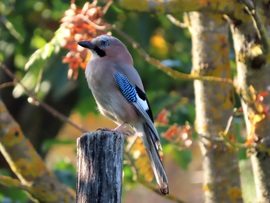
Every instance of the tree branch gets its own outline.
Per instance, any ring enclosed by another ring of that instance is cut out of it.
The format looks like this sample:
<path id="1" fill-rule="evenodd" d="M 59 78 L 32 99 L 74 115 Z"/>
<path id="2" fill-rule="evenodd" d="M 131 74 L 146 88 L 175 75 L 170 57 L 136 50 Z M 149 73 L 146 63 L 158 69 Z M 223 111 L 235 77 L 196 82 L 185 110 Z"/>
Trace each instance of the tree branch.
<path id="1" fill-rule="evenodd" d="M 185 23 L 181 22 L 172 15 L 171 14 L 167 14 L 166 16 L 170 21 L 170 22 L 178 27 L 182 28 L 186 28 L 189 26 Z"/>
<path id="2" fill-rule="evenodd" d="M 259 8 L 256 9 L 252 1 L 250 0 L 241 0 L 245 6 L 253 21 L 255 29 L 256 29 L 258 36 L 261 41 L 263 49 L 266 55 L 269 51 L 269 46 L 270 48 L 268 37 L 269 39 L 268 34 L 267 29 L 266 31 L 264 24 L 263 26 L 262 18 L 259 14 L 258 10 Z"/>
<path id="3" fill-rule="evenodd" d="M 66 186 L 60 183 L 53 174 L 47 169 L 42 160 L 37 153 L 31 144 L 28 139 L 26 139 L 20 127 L 16 121 L 11 117 L 4 104 L 0 99 L 0 122 L 1 126 L 0 131 L 0 151 L 3 155 L 9 164 L 12 170 L 17 176 L 21 180 L 22 185 L 26 185 L 32 189 L 27 190 L 33 198 L 42 202 L 58 203 L 59 202 L 67 203 L 75 201 L 75 192 Z M 16 182 L 9 180 L 11 185 L 15 185 L 19 186 Z M 7 179 L 4 180 L 8 181 Z"/>
<path id="4" fill-rule="evenodd" d="M 1 68 L 11 77 L 14 81 L 22 86 L 27 96 L 29 96 L 31 99 L 32 103 L 38 106 L 40 106 L 62 121 L 71 125 L 83 133 L 87 132 L 89 131 L 85 129 L 68 118 L 59 112 L 55 109 L 44 102 L 38 99 L 34 93 L 27 89 L 17 77 L 7 68 L 4 64 L 0 63 Z"/>
<path id="5" fill-rule="evenodd" d="M 157 59 L 150 57 L 147 52 L 146 53 L 137 42 L 128 35 L 120 30 L 116 28 L 117 27 L 113 25 L 111 28 L 112 29 L 123 37 L 132 45 L 134 49 L 136 49 L 141 56 L 149 63 L 154 65 L 155 66 L 160 70 L 164 72 L 171 77 L 177 80 L 200 80 L 212 82 L 219 82 L 231 84 L 233 86 L 234 86 L 233 82 L 231 78 L 223 78 L 211 76 L 203 76 L 199 75 L 182 73 L 178 71 L 172 69 L 168 67 L 163 64 Z"/>
<path id="6" fill-rule="evenodd" d="M 16 83 L 12 81 L 13 82 L 8 82 L 0 84 L 0 89 L 3 89 L 9 87 L 14 86 Z"/>
<path id="7" fill-rule="evenodd" d="M 231 11 L 231 9 L 234 9 L 234 4 L 238 3 L 237 2 L 233 0 L 229 0 L 225 1 L 221 0 L 219 1 L 203 0 L 205 1 L 197 0 L 172 0 L 168 1 L 148 0 L 139 0 L 135 1 L 127 0 L 118 0 L 120 6 L 125 9 L 134 11 L 143 12 L 152 12 L 156 14 L 170 14 L 186 12 L 193 11 L 210 10 L 216 12 L 221 12 L 226 13 Z"/>
<path id="8" fill-rule="evenodd" d="M 33 194 L 34 191 L 33 191 L 32 187 L 30 187 L 21 183 L 19 180 L 12 178 L 8 176 L 5 176 L 0 174 L 0 185 L 5 186 L 3 187 L 15 188 L 20 189 L 25 191 L 27 196 L 34 202 L 39 202 L 30 195 L 28 194 Z"/>
<path id="9" fill-rule="evenodd" d="M 28 191 L 29 191 L 29 187 L 26 187 L 28 186 L 22 184 L 19 180 L 12 178 L 8 176 L 5 176 L 0 174 L 0 185 L 7 187 L 10 187 L 22 189 Z"/>

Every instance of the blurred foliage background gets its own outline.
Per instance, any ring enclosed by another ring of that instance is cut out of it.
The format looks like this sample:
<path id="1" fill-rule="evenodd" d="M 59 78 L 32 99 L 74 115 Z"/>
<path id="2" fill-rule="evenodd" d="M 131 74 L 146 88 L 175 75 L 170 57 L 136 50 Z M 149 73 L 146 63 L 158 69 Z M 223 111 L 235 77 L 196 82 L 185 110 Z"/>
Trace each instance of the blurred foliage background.
<path id="1" fill-rule="evenodd" d="M 29 1 L 3 0 L 0 3 L 0 60 L 20 79 L 27 88 L 37 93 L 37 97 L 85 128 L 92 131 L 100 127 L 115 127 L 111 122 L 98 116 L 95 103 L 86 82 L 83 69 L 80 69 L 77 80 L 69 80 L 67 76 L 69 66 L 61 61 L 68 51 L 61 48 L 61 38 L 51 41 L 59 31 L 60 21 L 66 11 L 70 6 L 70 1 L 58 0 Z M 19 85 L 11 85 L 0 89 L 1 97 L 10 112 L 19 124 L 36 149 L 46 161 L 47 166 L 52 169 L 62 182 L 75 189 L 76 185 L 76 140 L 82 133 L 73 127 L 61 121 L 45 110 L 31 103 L 31 99 L 27 96 Z M 181 72 L 189 73 L 191 69 L 191 43 L 188 29 L 178 27 L 172 24 L 165 15 L 160 16 L 152 14 L 138 13 L 123 10 L 113 3 L 104 17 L 107 22 L 115 25 L 141 45 L 144 50 L 154 57 L 160 60 L 168 66 Z M 187 124 L 194 126 L 195 113 L 193 89 L 192 82 L 174 80 L 149 63 L 120 35 L 112 31 L 113 35 L 119 38 L 126 44 L 134 59 L 134 64 L 142 78 L 155 118 L 163 109 L 167 109 L 169 121 L 168 125 L 158 125 L 158 129 L 161 134 L 165 132 L 169 126 L 176 123 L 180 126 Z M 170 180 L 172 194 L 188 202 L 202 202 L 202 184 L 201 159 L 196 136 L 193 132 L 189 140 L 189 145 L 185 144 L 186 138 L 181 137 L 173 143 L 163 137 L 162 142 L 164 150 L 164 164 Z M 133 179 L 132 169 L 126 163 L 124 169 L 125 176 L 123 185 L 124 189 L 123 202 L 172 202 L 150 191 Z M 28 202 L 29 200 L 22 191 L 0 187 L 0 202 Z M 243 176 L 247 190 L 245 196 L 251 201 L 253 197 L 248 194 L 253 188 L 249 162 L 243 161 L 241 165 L 241 170 L 246 171 Z M 12 175 L 5 160 L 0 158 L 0 174 Z M 240 118 L 235 120 L 237 134 L 240 141 L 244 121 Z M 0 69 L 0 84 L 12 82 L 11 78 Z M 76 5 L 81 8 L 86 1 L 76 0 Z M 241 159 L 245 160 L 245 151 L 238 154 Z M 230 58 L 234 58 L 233 51 Z M 99 5 L 105 5 L 101 1 Z"/>

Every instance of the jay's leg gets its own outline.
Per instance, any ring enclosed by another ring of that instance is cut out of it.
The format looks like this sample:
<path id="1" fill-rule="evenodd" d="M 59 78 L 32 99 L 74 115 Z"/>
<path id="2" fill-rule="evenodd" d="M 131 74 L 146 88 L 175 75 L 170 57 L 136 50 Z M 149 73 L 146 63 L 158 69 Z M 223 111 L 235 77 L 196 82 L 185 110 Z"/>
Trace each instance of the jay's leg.
<path id="1" fill-rule="evenodd" d="M 124 127 L 126 126 L 126 122 L 123 123 L 115 128 L 114 131 L 116 131 L 121 132 Z"/>
<path id="2" fill-rule="evenodd" d="M 96 130 L 105 131 L 113 131 L 122 133 L 127 136 L 130 136 L 134 134 L 132 132 L 128 130 L 124 130 L 123 128 L 125 127 L 127 123 L 125 122 L 123 123 L 115 128 L 115 129 L 112 130 L 108 128 L 99 128 Z"/>

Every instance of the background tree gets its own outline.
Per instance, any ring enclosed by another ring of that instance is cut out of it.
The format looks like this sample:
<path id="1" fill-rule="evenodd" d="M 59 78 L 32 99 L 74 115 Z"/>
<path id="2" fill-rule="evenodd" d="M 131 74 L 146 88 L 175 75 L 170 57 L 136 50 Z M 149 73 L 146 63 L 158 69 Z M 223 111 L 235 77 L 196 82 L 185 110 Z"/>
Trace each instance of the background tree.
<path id="1" fill-rule="evenodd" d="M 156 201 L 181 202 L 178 198 L 191 202 L 202 202 L 202 193 L 197 194 L 196 185 L 189 189 L 183 182 L 187 176 L 178 173 L 177 163 L 194 177 L 192 169 L 200 159 L 196 156 L 197 142 L 201 145 L 204 180 L 202 186 L 205 202 L 218 202 L 222 200 L 226 202 L 269 202 L 268 139 L 268 90 L 269 74 L 268 61 L 269 37 L 267 33 L 269 28 L 268 13 L 269 3 L 265 1 L 205 1 L 197 0 L 187 1 L 175 0 L 166 2 L 141 0 L 137 1 L 97 2 L 89 3 L 82 1 L 67 3 L 59 1 L 47 2 L 41 1 L 24 3 L 8 0 L 0 3 L 0 23 L 1 99 L 5 102 L 1 109 L 2 115 L 8 115 L 5 106 L 21 127 L 22 131 L 4 129 L 19 129 L 17 123 L 10 116 L 1 116 L 0 148 L 11 168 L 20 180 L 10 179 L 12 175 L 2 161 L 0 175 L 0 198 L 4 201 L 17 198 L 22 202 L 28 201 L 20 190 L 9 190 L 7 186 L 20 188 L 32 194 L 32 198 L 42 201 L 55 202 L 42 196 L 29 185 L 27 181 L 36 181 L 44 188 L 39 173 L 30 176 L 24 172 L 26 167 L 35 168 L 36 164 L 32 162 L 21 165 L 17 163 L 25 153 L 17 153 L 18 157 L 14 156 L 12 151 L 26 150 L 27 146 L 16 148 L 26 135 L 51 168 L 62 182 L 74 188 L 74 166 L 64 159 L 53 163 L 49 158 L 53 147 L 59 148 L 63 145 L 74 148 L 74 139 L 85 131 L 106 125 L 103 120 L 100 124 L 95 123 L 100 119 L 89 115 L 96 112 L 94 102 L 86 83 L 83 71 L 86 61 L 90 56 L 88 52 L 77 47 L 77 41 L 91 38 L 103 33 L 111 32 L 125 42 L 133 56 L 135 64 L 144 82 L 160 131 L 163 136 L 165 167 L 168 171 L 172 195 L 165 199 L 149 200 L 148 191 L 142 190 L 142 202 Z M 126 145 L 126 163 L 124 167 L 124 191 L 135 190 L 134 185 L 138 182 L 155 191 L 155 184 L 151 184 L 152 172 L 139 139 L 129 138 Z M 245 157 L 247 148 L 251 157 L 258 199 L 248 191 L 253 183 L 246 178 L 249 160 Z M 243 110 L 248 136 L 241 132 L 242 117 L 237 114 Z M 63 123 L 70 123 L 78 131 L 63 131 Z M 71 198 L 75 196 L 73 191 L 61 186 Z M 128 191 L 123 197 L 123 201 L 132 202 Z M 55 181 L 55 176 L 45 174 L 51 181 Z M 75 124 L 85 119 L 83 127 Z M 192 84 L 189 80 L 194 80 L 194 100 Z M 231 77 L 237 76 L 236 84 Z M 240 161 L 240 175 L 238 158 L 245 161 Z M 228 36 L 230 27 L 232 39 Z M 195 170 L 200 171 L 200 163 Z M 183 17 L 184 23 L 178 21 Z M 240 178 L 243 184 L 241 191 Z M 19 138 L 13 139 L 14 134 Z M 72 132 L 73 137 L 67 135 Z"/>

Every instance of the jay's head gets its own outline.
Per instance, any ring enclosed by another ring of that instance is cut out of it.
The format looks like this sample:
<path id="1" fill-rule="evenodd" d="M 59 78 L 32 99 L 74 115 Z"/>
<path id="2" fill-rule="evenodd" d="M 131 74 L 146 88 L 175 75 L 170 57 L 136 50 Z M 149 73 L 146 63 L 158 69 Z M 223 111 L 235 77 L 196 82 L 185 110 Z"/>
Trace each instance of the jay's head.
<path id="1" fill-rule="evenodd" d="M 87 48 L 92 52 L 93 56 L 94 57 L 111 59 L 116 60 L 118 60 L 129 63 L 133 63 L 133 62 L 132 58 L 125 45 L 118 39 L 114 37 L 106 35 L 101 35 L 89 41 L 82 41 L 78 42 L 79 45 L 85 48 Z"/>

